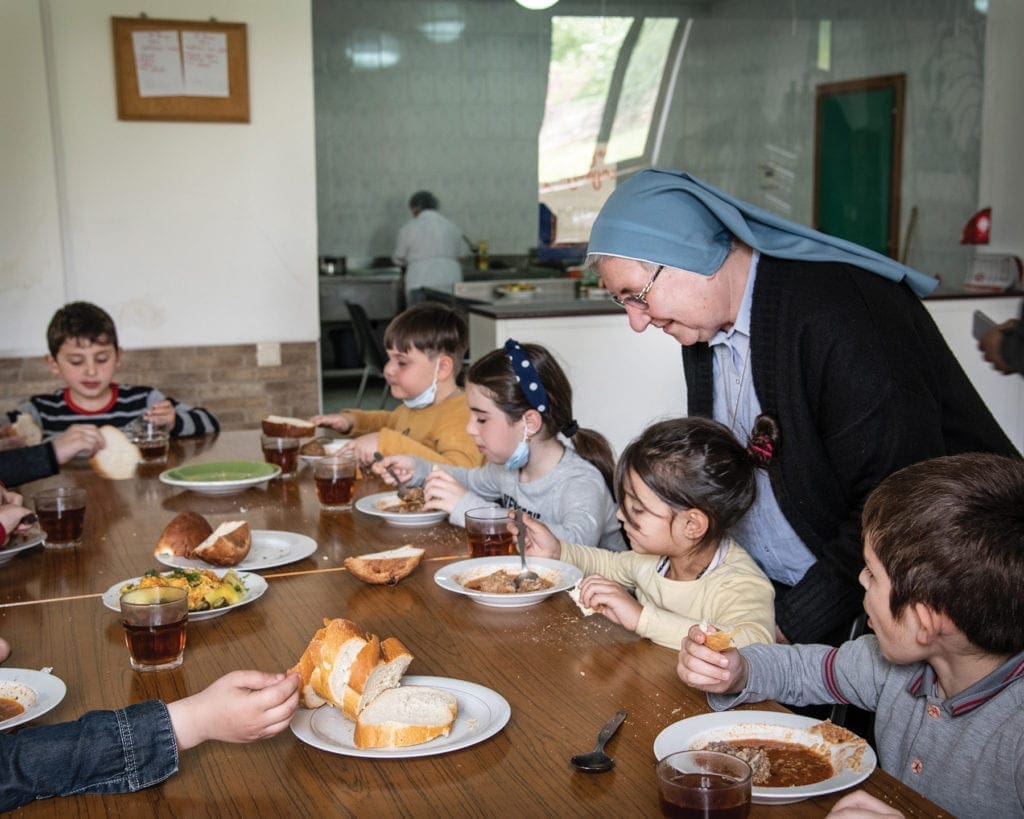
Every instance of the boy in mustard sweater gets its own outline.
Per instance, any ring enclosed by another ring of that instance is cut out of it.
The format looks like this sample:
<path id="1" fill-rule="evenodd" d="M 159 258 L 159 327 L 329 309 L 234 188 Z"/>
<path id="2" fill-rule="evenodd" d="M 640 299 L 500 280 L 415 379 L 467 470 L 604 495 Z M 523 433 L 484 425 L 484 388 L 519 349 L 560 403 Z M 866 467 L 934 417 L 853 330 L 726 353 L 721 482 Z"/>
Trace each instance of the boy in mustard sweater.
<path id="1" fill-rule="evenodd" d="M 353 436 L 351 447 L 361 465 L 371 465 L 375 451 L 384 455 L 407 454 L 438 463 L 470 468 L 482 465 L 483 459 L 471 436 L 466 431 L 470 415 L 465 395 L 455 382 L 468 346 L 468 326 L 457 312 L 439 303 L 423 302 L 399 314 L 389 324 L 383 340 L 389 357 L 383 373 L 393 397 L 404 403 L 393 411 L 365 411 L 349 408 L 339 413 L 313 416 L 313 423 Z"/>

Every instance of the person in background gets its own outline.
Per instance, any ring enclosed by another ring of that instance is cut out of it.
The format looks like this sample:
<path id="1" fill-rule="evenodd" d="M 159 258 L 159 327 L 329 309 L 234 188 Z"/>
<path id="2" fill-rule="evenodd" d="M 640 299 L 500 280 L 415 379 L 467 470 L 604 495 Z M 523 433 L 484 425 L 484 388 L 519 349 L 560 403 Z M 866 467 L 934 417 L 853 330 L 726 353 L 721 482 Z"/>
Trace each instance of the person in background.
<path id="1" fill-rule="evenodd" d="M 1020 373 L 1024 378 L 1024 316 L 1024 305 L 1022 305 L 1022 318 L 1007 321 L 988 330 L 979 341 L 978 348 L 982 353 L 984 360 L 992 364 L 993 368 L 1006 375 Z"/>
<path id="2" fill-rule="evenodd" d="M 727 425 L 744 443 L 757 417 L 767 415 L 775 421 L 780 434 L 758 476 L 758 500 L 732 533 L 776 584 L 776 640 L 802 642 L 844 640 L 860 611 L 857 578 L 862 566 L 859 513 L 868 494 L 886 475 L 917 461 L 960 452 L 985 451 L 1011 456 L 1018 454 L 969 381 L 920 300 L 937 281 L 865 248 L 812 230 L 725 195 L 700 180 L 676 171 L 644 170 L 618 186 L 601 209 L 591 232 L 587 261 L 625 311 L 632 330 L 659 329 L 682 344 L 688 414 L 711 417 Z"/>
<path id="3" fill-rule="evenodd" d="M 990 454 L 971 453 L 933 459 L 909 466 L 885 478 L 868 498 L 863 512 L 864 562 L 859 581 L 864 590 L 863 606 L 873 633 L 833 648 L 826 645 L 757 645 L 715 653 L 704 644 L 706 634 L 692 628 L 679 655 L 678 674 L 687 685 L 709 692 L 708 702 L 716 711 L 767 698 L 794 705 L 845 703 L 876 712 L 875 733 L 881 767 L 955 816 L 1024 816 L 1024 461 Z"/>
<path id="4" fill-rule="evenodd" d="M 490 506 L 521 509 L 537 520 L 545 521 L 558 538 L 621 552 L 625 547 L 612 495 L 613 455 L 607 440 L 594 430 L 581 429 L 573 417 L 571 387 L 564 371 L 544 347 L 507 340 L 503 348 L 489 352 L 472 365 L 467 374 L 467 398 L 471 415 L 466 430 L 488 463 L 474 470 L 451 467 L 433 468 L 429 462 L 406 456 L 387 457 L 373 468 L 386 482 L 394 483 L 385 467 L 391 466 L 401 480 L 424 486 L 425 508 L 444 510 L 453 524 L 464 527 L 466 510 Z"/>
<path id="5" fill-rule="evenodd" d="M 405 270 L 405 292 L 407 305 L 412 305 L 424 299 L 423 288 L 431 288 L 448 293 L 452 292 L 453 285 L 462 280 L 462 269 L 458 258 L 463 240 L 461 230 L 438 211 L 439 201 L 430 191 L 419 191 L 410 196 L 409 207 L 413 218 L 399 229 L 393 261 Z"/>
<path id="6" fill-rule="evenodd" d="M 74 722 L 24 728 L 14 733 L 0 734 L 0 811 L 8 811 L 37 799 L 77 794 L 134 792 L 161 782 L 179 770 L 179 753 L 209 740 L 244 743 L 275 735 L 287 727 L 298 704 L 299 675 L 242 670 L 225 674 L 199 693 L 167 704 L 158 700 L 140 702 L 115 711 L 90 711 Z M 0 663 L 10 655 L 10 645 L 0 637 Z"/>
<path id="7" fill-rule="evenodd" d="M 56 311 L 47 329 L 48 354 L 45 358 L 51 373 L 64 381 L 65 386 L 52 393 L 34 396 L 7 415 L 12 421 L 21 413 L 29 414 L 47 437 L 61 433 L 78 424 L 125 426 L 139 417 L 169 426 L 173 437 L 183 437 L 217 432 L 220 424 L 208 410 L 193 407 L 165 396 L 156 387 L 120 385 L 112 380 L 122 358 L 115 325 L 108 313 L 96 305 L 81 301 L 68 304 Z"/>
<path id="8" fill-rule="evenodd" d="M 383 373 L 393 396 L 404 404 L 393 411 L 365 411 L 349 408 L 339 413 L 313 416 L 311 422 L 354 437 L 351 446 L 363 466 L 373 463 L 375 451 L 385 455 L 408 454 L 436 463 L 467 467 L 477 466 L 483 461 L 472 438 L 466 431 L 470 416 L 465 395 L 456 383 L 468 345 L 468 331 L 465 321 L 455 310 L 435 302 L 423 302 L 402 312 L 390 322 L 383 338 L 388 357 Z"/>
<path id="9" fill-rule="evenodd" d="M 698 417 L 655 422 L 626 447 L 616 466 L 615 481 L 619 520 L 623 523 L 633 551 L 618 553 L 558 540 L 544 524 L 524 516 L 528 554 L 564 561 L 580 568 L 585 575 L 579 586 L 580 603 L 628 630 L 677 652 L 690 627 L 706 621 L 731 634 L 734 646 L 774 641 L 773 585 L 738 542 L 728 532 L 755 500 L 757 459 L 722 424 Z"/>

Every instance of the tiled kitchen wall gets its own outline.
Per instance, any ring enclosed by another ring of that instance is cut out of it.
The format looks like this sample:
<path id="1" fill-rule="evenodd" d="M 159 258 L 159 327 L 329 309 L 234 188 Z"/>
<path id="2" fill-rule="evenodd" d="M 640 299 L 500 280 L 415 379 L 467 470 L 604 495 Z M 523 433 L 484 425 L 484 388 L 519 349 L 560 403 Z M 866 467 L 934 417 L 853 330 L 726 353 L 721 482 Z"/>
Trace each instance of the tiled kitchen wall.
<path id="1" fill-rule="evenodd" d="M 315 343 L 283 343 L 281 347 L 281 366 L 257 367 L 256 345 L 233 345 L 125 351 L 116 379 L 125 384 L 143 384 L 156 387 L 166 394 L 186 403 L 207 408 L 217 416 L 223 429 L 245 429 L 257 427 L 262 417 L 268 414 L 308 417 L 319 412 L 319 376 Z M 41 355 L 28 358 L 0 358 L 0 410 L 10 410 L 32 395 L 55 391 L 62 383 L 50 373 Z"/>
<path id="2" fill-rule="evenodd" d="M 313 0 L 317 151 L 319 244 L 321 254 L 349 256 L 351 263 L 392 253 L 396 229 L 409 217 L 405 202 L 413 191 L 427 187 L 441 199 L 441 208 L 474 241 L 487 240 L 493 253 L 521 254 L 536 244 L 537 138 L 545 103 L 551 15 L 587 14 L 674 16 L 694 20 L 658 166 L 688 169 L 721 188 L 807 225 L 812 221 L 815 84 L 906 72 L 901 238 L 914 205 L 919 210 L 907 262 L 931 273 L 961 276 L 971 252 L 958 245 L 960 228 L 979 206 L 977 197 L 985 18 L 966 0 L 736 0 L 711 3 L 562 0 L 547 12 L 527 12 L 510 0 Z M 350 49 L 398 56 L 396 64 L 379 70 L 355 70 Z M 831 26 L 831 65 L 818 68 L 820 22 Z M 429 25 L 448 22 L 463 27 L 451 42 L 431 42 Z"/>

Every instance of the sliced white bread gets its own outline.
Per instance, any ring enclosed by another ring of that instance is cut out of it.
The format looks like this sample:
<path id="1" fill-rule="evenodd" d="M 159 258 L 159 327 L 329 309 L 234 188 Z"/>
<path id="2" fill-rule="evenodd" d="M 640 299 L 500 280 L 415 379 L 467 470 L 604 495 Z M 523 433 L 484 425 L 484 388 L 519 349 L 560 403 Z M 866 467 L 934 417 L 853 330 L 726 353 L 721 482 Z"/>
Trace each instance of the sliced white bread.
<path id="1" fill-rule="evenodd" d="M 599 612 L 601 608 L 596 609 L 588 607 L 582 603 L 580 595 L 580 589 L 577 585 L 566 591 L 585 617 L 586 616 L 590 616 Z"/>
<path id="2" fill-rule="evenodd" d="M 371 584 L 383 584 L 394 585 L 413 572 L 420 562 L 425 551 L 425 549 L 405 545 L 397 549 L 346 558 L 344 562 L 345 567 L 358 579 Z"/>
<path id="3" fill-rule="evenodd" d="M 104 447 L 98 451 L 90 458 L 89 462 L 94 471 L 101 476 L 113 480 L 121 480 L 130 478 L 135 475 L 137 465 L 141 460 L 141 451 L 121 430 L 109 425 L 104 425 L 98 429 L 104 439 Z"/>
<path id="4" fill-rule="evenodd" d="M 213 532 L 211 525 L 203 516 L 191 511 L 183 511 L 174 517 L 166 526 L 160 536 L 154 551 L 155 556 L 168 556 L 191 557 L 194 549 L 206 540 Z"/>
<path id="5" fill-rule="evenodd" d="M 298 438 L 311 437 L 316 434 L 316 425 L 305 419 L 271 415 L 263 418 L 261 423 L 263 433 L 268 436 L 279 437 L 294 437 Z"/>
<path id="6" fill-rule="evenodd" d="M 241 562 L 250 552 L 252 536 L 250 525 L 244 521 L 230 521 L 221 524 L 214 530 L 198 545 L 193 548 L 190 556 L 217 566 L 234 566 Z"/>
<path id="7" fill-rule="evenodd" d="M 367 668 L 363 673 L 367 675 L 379 659 L 380 648 L 377 636 L 362 634 L 356 625 L 350 621 L 340 618 L 326 621 L 319 661 L 311 673 L 310 682 L 315 693 L 340 709 L 344 701 L 345 689 L 354 668 Z"/>
<path id="8" fill-rule="evenodd" d="M 423 686 L 410 685 L 386 689 L 379 693 L 357 717 L 354 732 L 354 744 L 359 748 L 392 748 L 419 744 L 450 733 L 458 712 L 458 703 L 455 696 L 446 691 Z"/>
<path id="9" fill-rule="evenodd" d="M 354 666 L 353 671 L 345 688 L 342 709 L 344 715 L 353 720 L 384 690 L 399 686 L 402 678 L 413 659 L 413 655 L 408 650 L 397 638 L 389 637 L 380 643 L 380 659 L 364 676 L 362 668 Z"/>
<path id="10" fill-rule="evenodd" d="M 327 700 L 316 693 L 311 681 L 315 672 L 319 678 L 318 667 L 325 629 L 319 629 L 297 664 L 289 670 L 298 673 L 302 681 L 300 689 L 300 705 L 305 708 L 314 709 L 326 704 Z"/>

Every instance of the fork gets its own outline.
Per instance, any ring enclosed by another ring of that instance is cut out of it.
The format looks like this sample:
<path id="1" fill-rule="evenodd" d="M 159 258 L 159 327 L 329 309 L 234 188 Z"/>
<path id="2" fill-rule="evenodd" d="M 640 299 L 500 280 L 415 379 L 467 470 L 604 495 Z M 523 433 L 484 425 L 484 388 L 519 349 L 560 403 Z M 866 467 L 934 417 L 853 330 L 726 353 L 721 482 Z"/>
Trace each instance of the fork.
<path id="1" fill-rule="evenodd" d="M 403 500 L 408 496 L 410 490 L 406 483 L 400 480 L 392 467 L 389 465 L 384 467 L 396 484 L 398 497 Z M 379 462 L 383 460 L 383 456 L 379 451 L 373 453 L 374 462 Z"/>

